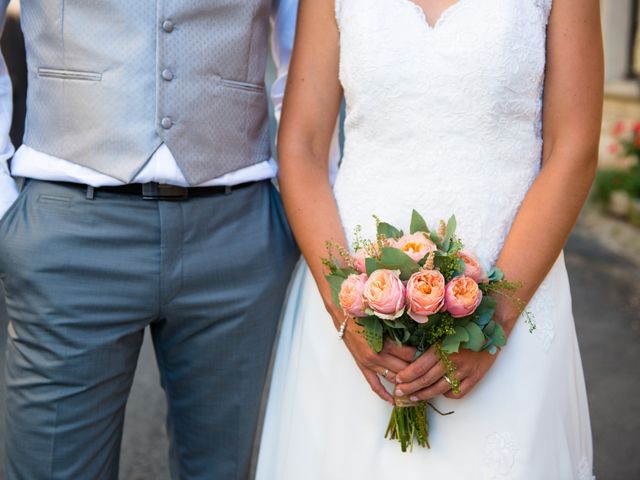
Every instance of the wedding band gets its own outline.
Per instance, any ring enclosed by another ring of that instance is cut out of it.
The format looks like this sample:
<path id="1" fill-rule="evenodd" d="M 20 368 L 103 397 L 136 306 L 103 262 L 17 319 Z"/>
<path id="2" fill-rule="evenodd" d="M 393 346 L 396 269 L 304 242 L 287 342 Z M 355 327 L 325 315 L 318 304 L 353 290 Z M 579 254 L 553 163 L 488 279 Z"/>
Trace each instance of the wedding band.
<path id="1" fill-rule="evenodd" d="M 389 373 L 389 369 L 385 369 L 382 373 L 382 377 L 387 378 L 387 377 Z"/>
<path id="2" fill-rule="evenodd" d="M 451 379 L 445 374 L 442 378 L 451 386 L 453 386 L 453 383 Z"/>

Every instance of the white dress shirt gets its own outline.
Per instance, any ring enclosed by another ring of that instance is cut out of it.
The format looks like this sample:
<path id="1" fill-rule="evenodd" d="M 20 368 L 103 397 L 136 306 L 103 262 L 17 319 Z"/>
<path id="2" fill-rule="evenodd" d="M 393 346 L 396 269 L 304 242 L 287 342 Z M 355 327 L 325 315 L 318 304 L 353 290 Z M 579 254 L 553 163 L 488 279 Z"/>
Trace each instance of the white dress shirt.
<path id="1" fill-rule="evenodd" d="M 0 52 L 0 218 L 17 198 L 18 191 L 15 183 L 10 175 L 43 180 L 72 182 L 90 185 L 96 187 L 122 185 L 121 181 L 86 167 L 41 152 L 23 144 L 15 153 L 9 138 L 9 133 L 12 117 L 12 96 L 11 83 L 4 60 Z M 272 37 L 272 52 L 277 72 L 277 76 L 271 90 L 275 116 L 279 120 L 287 74 L 294 38 L 298 0 L 276 0 L 272 17 L 273 30 Z M 138 175 L 133 179 L 132 183 L 156 182 L 184 186 L 189 186 L 168 147 L 162 144 Z M 274 177 L 277 172 L 276 162 L 272 159 L 229 173 L 204 183 L 198 186 L 225 185 L 234 185 L 246 182 L 262 180 Z M 331 149 L 331 175 L 333 179 L 337 168 L 339 150 L 336 131 Z M 6 161 L 13 155 L 10 173 Z"/>

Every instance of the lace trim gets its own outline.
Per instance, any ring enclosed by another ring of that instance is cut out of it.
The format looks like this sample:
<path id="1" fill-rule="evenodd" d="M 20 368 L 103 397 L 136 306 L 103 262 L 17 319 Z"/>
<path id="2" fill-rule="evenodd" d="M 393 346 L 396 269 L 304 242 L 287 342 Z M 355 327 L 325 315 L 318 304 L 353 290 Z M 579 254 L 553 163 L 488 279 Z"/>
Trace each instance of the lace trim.
<path id="1" fill-rule="evenodd" d="M 534 316 L 533 320 L 536 326 L 533 334 L 542 350 L 546 352 L 550 349 L 555 336 L 555 328 L 551 320 L 551 314 L 555 306 L 554 297 L 552 293 L 552 289 L 549 283 L 549 278 L 541 284 L 529 305 L 529 307 Z"/>
<path id="2" fill-rule="evenodd" d="M 538 7 L 542 9 L 544 16 L 545 20 L 545 24 L 547 24 L 549 19 L 553 4 L 553 0 L 534 0 L 534 2 Z"/>
<path id="3" fill-rule="evenodd" d="M 438 18 L 433 26 L 429 22 L 427 17 L 423 9 L 417 4 L 411 0 L 395 0 L 397 3 L 404 4 L 415 12 L 428 30 L 434 30 L 438 28 L 454 11 L 458 9 L 465 0 L 459 0 L 445 9 Z"/>
<path id="4" fill-rule="evenodd" d="M 514 436 L 509 432 L 495 432 L 487 436 L 484 451 L 485 458 L 484 465 L 484 473 L 483 478 L 486 480 L 497 480 L 510 478 L 509 474 L 515 463 L 518 447 Z"/>
<path id="5" fill-rule="evenodd" d="M 592 465 L 586 456 L 583 456 L 579 465 L 577 476 L 577 480 L 595 480 L 595 477 L 592 472 Z"/>

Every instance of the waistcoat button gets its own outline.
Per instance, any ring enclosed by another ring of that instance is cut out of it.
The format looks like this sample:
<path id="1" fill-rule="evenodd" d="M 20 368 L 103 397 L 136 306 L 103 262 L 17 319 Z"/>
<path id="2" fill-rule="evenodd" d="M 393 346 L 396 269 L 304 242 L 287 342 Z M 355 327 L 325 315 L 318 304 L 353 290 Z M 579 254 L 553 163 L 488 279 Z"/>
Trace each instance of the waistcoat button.
<path id="1" fill-rule="evenodd" d="M 162 128 L 166 129 L 170 129 L 173 123 L 170 117 L 165 117 L 160 121 Z"/>
<path id="2" fill-rule="evenodd" d="M 171 81 L 174 77 L 174 76 L 171 70 L 167 69 L 164 69 L 161 74 L 163 79 L 167 81 Z"/>
<path id="3" fill-rule="evenodd" d="M 174 30 L 174 24 L 173 22 L 169 20 L 165 20 L 162 25 L 162 27 L 165 32 L 170 33 Z"/>

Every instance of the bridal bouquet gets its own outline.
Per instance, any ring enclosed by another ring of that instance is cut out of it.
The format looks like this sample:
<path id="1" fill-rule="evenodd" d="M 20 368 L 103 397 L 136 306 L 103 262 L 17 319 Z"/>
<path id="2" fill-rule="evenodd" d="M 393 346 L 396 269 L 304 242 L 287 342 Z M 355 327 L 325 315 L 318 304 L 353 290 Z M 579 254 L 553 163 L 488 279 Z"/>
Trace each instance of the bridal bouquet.
<path id="1" fill-rule="evenodd" d="M 374 240 L 363 239 L 357 228 L 353 255 L 341 247 L 328 243 L 329 258 L 322 259 L 329 272 L 326 278 L 331 287 L 334 301 L 348 316 L 356 318 L 369 345 L 375 352 L 381 352 L 385 337 L 400 344 L 414 346 L 420 354 L 433 345 L 445 368 L 454 392 L 458 391 L 459 386 L 449 354 L 457 352 L 462 348 L 478 351 L 487 350 L 493 354 L 507 342 L 501 325 L 493 319 L 497 304 L 493 294 L 511 297 L 506 291 L 516 289 L 518 285 L 505 280 L 503 274 L 497 267 L 486 273 L 472 253 L 464 250 L 463 244 L 456 234 L 456 220 L 453 215 L 446 224 L 442 219 L 437 230 L 431 232 L 422 216 L 413 210 L 409 234 L 376 218 L 378 234 Z M 412 447 L 415 438 L 420 446 L 429 447 L 428 434 L 427 407 L 436 408 L 428 402 L 412 402 L 405 398 L 395 398 L 395 404 L 385 437 L 399 440 L 403 452 Z"/>

